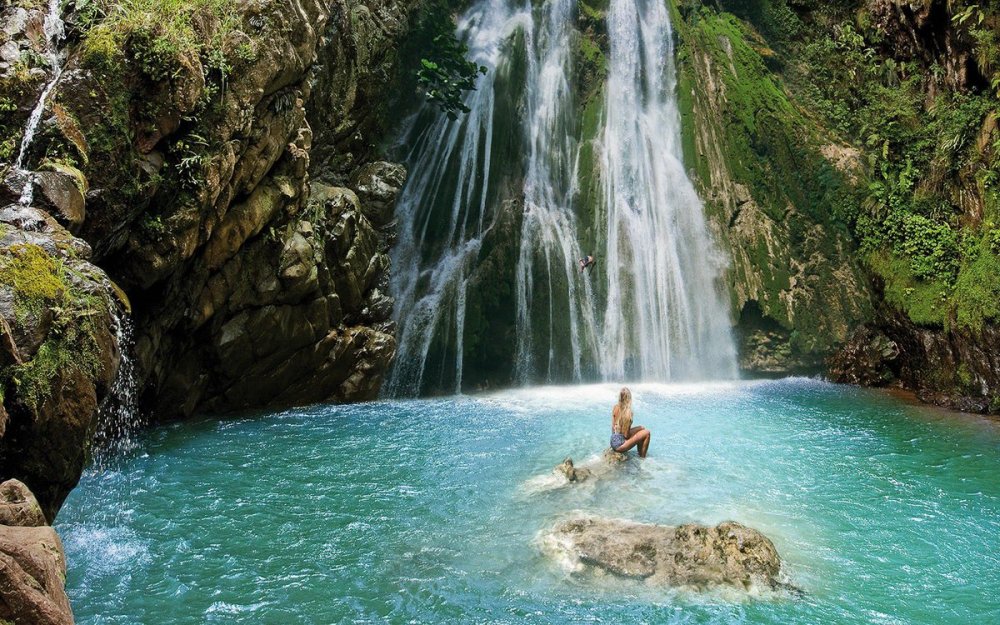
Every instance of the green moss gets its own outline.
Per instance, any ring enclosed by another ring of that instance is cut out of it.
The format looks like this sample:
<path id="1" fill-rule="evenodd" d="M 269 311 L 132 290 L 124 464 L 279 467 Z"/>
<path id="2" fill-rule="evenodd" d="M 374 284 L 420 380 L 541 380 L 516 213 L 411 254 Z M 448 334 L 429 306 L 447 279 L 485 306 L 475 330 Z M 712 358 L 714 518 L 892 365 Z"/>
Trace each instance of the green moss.
<path id="1" fill-rule="evenodd" d="M 71 369 L 95 376 L 99 368 L 96 340 L 95 313 L 100 310 L 100 300 L 74 285 L 82 282 L 64 263 L 54 258 L 37 245 L 21 244 L 0 251 L 0 284 L 14 292 L 15 313 L 20 323 L 33 323 L 29 318 L 38 318 L 43 311 L 53 311 L 54 317 L 45 340 L 31 359 L 20 365 L 8 366 L 0 372 L 0 387 L 12 381 L 19 401 L 36 411 L 52 392 L 52 382 L 62 373 Z"/>
<path id="2" fill-rule="evenodd" d="M 947 317 L 951 289 L 948 283 L 942 280 L 922 280 L 915 277 L 910 260 L 885 251 L 871 253 L 867 258 L 868 267 L 882 279 L 885 300 L 907 314 L 913 322 L 923 326 L 943 327 Z"/>
<path id="3" fill-rule="evenodd" d="M 19 244 L 6 249 L 0 256 L 0 283 L 14 290 L 18 316 L 22 318 L 28 313 L 37 313 L 60 298 L 67 288 L 62 278 L 59 265 L 54 258 L 37 245 L 29 244 Z"/>
<path id="4" fill-rule="evenodd" d="M 956 321 L 958 326 L 976 331 L 980 330 L 985 322 L 1000 322 L 1000 255 L 991 249 L 988 238 L 984 237 L 978 243 L 961 269 L 955 284 L 953 299 Z"/>

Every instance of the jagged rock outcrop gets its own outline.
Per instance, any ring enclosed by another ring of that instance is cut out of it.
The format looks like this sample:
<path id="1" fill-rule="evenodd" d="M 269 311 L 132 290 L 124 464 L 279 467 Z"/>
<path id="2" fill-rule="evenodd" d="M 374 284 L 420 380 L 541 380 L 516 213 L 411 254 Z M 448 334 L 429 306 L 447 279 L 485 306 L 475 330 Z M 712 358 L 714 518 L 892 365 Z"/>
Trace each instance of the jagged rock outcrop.
<path id="1" fill-rule="evenodd" d="M 694 524 L 670 526 L 637 523 L 626 520 L 581 516 L 558 523 L 544 537 L 545 544 L 563 557 L 568 557 L 577 569 L 594 568 L 617 576 L 642 580 L 651 585 L 679 587 L 701 591 L 724 587 L 745 591 L 758 590 L 777 590 L 785 586 L 779 579 L 781 561 L 773 543 L 757 530 L 729 521 L 710 527 Z"/>
<path id="2" fill-rule="evenodd" d="M 73 625 L 73 616 L 65 589 L 66 562 L 61 541 L 54 529 L 46 525 L 39 506 L 29 489 L 22 483 L 15 480 L 9 480 L 0 484 L 0 622 L 29 625 Z"/>
<path id="3" fill-rule="evenodd" d="M 161 418 L 258 406 L 374 398 L 395 351 L 386 284 L 393 204 L 407 173 L 401 166 L 373 160 L 384 121 L 386 91 L 394 74 L 398 41 L 407 29 L 409 3 L 392 1 L 309 3 L 286 1 L 242 6 L 236 28 L 206 9 L 192 22 L 193 36 L 205 42 L 223 40 L 211 54 L 226 55 L 222 70 L 206 47 L 179 48 L 176 53 L 133 53 L 144 40 L 127 32 L 102 31 L 100 22 L 85 27 L 70 13 L 65 69 L 49 98 L 38 139 L 30 147 L 28 164 L 51 170 L 37 176 L 37 202 L 92 246 L 96 264 L 103 266 L 134 302 L 137 365 L 145 405 Z M 95 33 L 117 38 L 118 51 L 93 44 Z"/>
<path id="4" fill-rule="evenodd" d="M 939 329 L 918 326 L 897 311 L 884 309 L 873 322 L 857 329 L 843 347 L 829 359 L 829 374 L 834 381 L 869 386 L 900 385 L 915 392 L 922 401 L 969 412 L 986 413 L 1000 413 L 1000 330 L 994 326 L 985 326 L 979 331 L 955 329 L 945 333 Z"/>
<path id="5" fill-rule="evenodd" d="M 104 272 L 89 262 L 90 248 L 86 243 L 72 236 L 49 215 L 38 209 L 13 205 L 0 208 L 0 397 L 4 409 L 0 413 L 0 478 L 16 477 L 30 485 L 50 521 L 81 474 L 97 420 L 99 406 L 108 394 L 120 363 L 116 316 L 123 305 L 114 299 L 114 289 Z"/>

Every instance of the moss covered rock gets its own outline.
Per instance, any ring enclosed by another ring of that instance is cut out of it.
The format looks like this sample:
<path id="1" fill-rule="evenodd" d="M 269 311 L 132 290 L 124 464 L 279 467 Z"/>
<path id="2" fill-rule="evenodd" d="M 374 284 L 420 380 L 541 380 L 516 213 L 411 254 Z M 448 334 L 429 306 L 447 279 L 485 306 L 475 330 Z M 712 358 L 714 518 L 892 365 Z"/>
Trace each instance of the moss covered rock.
<path id="1" fill-rule="evenodd" d="M 89 246 L 75 238 L 46 213 L 34 208 L 9 206 L 0 210 L 3 235 L 0 239 L 0 313 L 4 337 L 0 370 L 0 393 L 6 418 L 0 430 L 0 478 L 15 477 L 29 485 L 39 500 L 47 518 L 51 520 L 82 472 L 99 415 L 99 406 L 109 392 L 119 364 L 117 302 L 111 282 L 103 272 L 88 261 Z"/>

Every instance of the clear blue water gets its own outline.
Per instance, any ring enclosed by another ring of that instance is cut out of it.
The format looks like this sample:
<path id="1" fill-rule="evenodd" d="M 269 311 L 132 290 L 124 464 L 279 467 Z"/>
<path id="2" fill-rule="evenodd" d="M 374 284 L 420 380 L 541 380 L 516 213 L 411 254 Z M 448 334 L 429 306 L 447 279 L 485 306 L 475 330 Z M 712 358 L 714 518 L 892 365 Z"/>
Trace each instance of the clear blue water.
<path id="1" fill-rule="evenodd" d="M 137 452 L 102 472 L 88 471 L 56 521 L 69 558 L 68 589 L 79 624 L 296 623 L 803 623 L 1000 623 L 1000 426 L 997 422 L 918 407 L 880 393 L 804 380 L 750 383 L 634 386 L 636 420 L 653 430 L 650 457 L 607 479 L 574 487 L 552 488 L 551 468 L 569 454 L 580 462 L 595 456 L 606 445 L 615 386 L 540 388 L 482 396 L 315 407 L 221 420 L 199 420 L 157 428 L 143 435 Z M 697 595 L 645 586 L 642 582 L 573 573 L 543 548 L 545 530 L 574 510 L 658 523 L 741 521 L 769 535 L 784 558 L 784 575 L 807 593 L 802 599 Z"/>

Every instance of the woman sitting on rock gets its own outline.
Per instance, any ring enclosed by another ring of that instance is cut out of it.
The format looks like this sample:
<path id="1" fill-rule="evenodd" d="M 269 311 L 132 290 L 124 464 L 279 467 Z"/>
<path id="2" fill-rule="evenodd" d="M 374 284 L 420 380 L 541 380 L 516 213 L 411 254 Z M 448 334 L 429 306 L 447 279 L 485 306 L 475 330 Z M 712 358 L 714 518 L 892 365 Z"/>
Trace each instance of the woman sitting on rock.
<path id="1" fill-rule="evenodd" d="M 612 433 L 610 445 L 613 450 L 620 453 L 626 452 L 638 444 L 639 457 L 646 457 L 650 441 L 650 431 L 642 426 L 632 426 L 633 415 L 631 406 L 632 400 L 630 391 L 627 387 L 621 389 L 618 402 L 612 410 Z"/>

